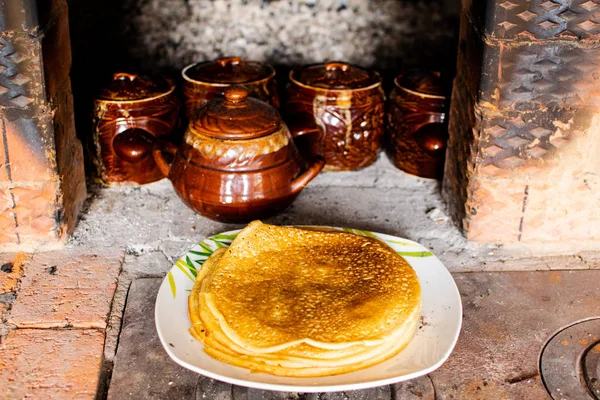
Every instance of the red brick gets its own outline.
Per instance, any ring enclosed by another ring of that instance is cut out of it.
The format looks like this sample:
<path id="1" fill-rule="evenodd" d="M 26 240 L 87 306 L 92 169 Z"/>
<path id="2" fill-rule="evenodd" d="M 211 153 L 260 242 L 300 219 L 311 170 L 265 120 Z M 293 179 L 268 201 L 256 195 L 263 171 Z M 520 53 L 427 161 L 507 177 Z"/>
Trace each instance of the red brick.
<path id="1" fill-rule="evenodd" d="M 0 347 L 0 397 L 8 399 L 34 398 L 41 399 L 94 399 L 98 384 L 104 338 L 104 333 L 96 330 L 34 330 L 28 329 L 11 331 Z"/>
<path id="2" fill-rule="evenodd" d="M 4 321 L 6 316 L 7 316 L 10 305 L 7 303 L 0 302 L 0 322 L 2 322 Z"/>
<path id="3" fill-rule="evenodd" d="M 51 136 L 52 132 L 50 125 L 52 120 L 48 108 L 36 109 L 36 115 L 32 118 L 18 118 L 14 119 L 2 118 L 1 122 L 6 142 L 5 147 L 4 140 L 0 140 L 0 159 L 2 163 L 2 180 L 12 182 L 17 185 L 30 182 L 42 182 L 58 178 L 55 168 L 56 164 L 53 142 Z M 7 178 L 10 173 L 10 179 Z"/>
<path id="4" fill-rule="evenodd" d="M 480 242 L 490 242 L 499 241 L 499 236 L 506 241 L 518 241 L 521 215 L 523 206 L 524 186 L 519 187 L 510 179 L 495 178 L 497 179 L 482 179 L 478 181 L 482 188 L 474 192 L 469 203 L 470 216 L 466 223 L 469 239 Z"/>
<path id="5" fill-rule="evenodd" d="M 60 194 L 60 183 L 57 179 L 51 181 L 36 183 L 29 182 L 22 185 L 16 185 L 10 182 L 0 182 L 0 226 L 4 235 L 0 240 L 4 250 L 15 251 L 20 248 L 33 251 L 37 245 L 61 241 L 61 226 L 55 218 L 60 209 L 60 205 L 58 201 Z"/>
<path id="6" fill-rule="evenodd" d="M 9 321 L 21 328 L 48 328 L 52 327 L 105 328 L 121 265 L 123 254 L 115 251 L 111 254 L 103 251 L 104 255 L 83 254 L 73 250 L 63 250 L 65 251 L 36 254 L 31 261 L 25 265 L 25 272 L 15 304 L 13 305 Z"/>
<path id="7" fill-rule="evenodd" d="M 0 265 L 8 265 L 11 270 L 10 272 L 2 271 L 0 269 L 0 293 L 4 293 L 14 291 L 16 290 L 17 285 L 23 274 L 23 264 L 28 258 L 27 254 L 21 253 L 15 254 L 2 254 L 0 257 Z"/>

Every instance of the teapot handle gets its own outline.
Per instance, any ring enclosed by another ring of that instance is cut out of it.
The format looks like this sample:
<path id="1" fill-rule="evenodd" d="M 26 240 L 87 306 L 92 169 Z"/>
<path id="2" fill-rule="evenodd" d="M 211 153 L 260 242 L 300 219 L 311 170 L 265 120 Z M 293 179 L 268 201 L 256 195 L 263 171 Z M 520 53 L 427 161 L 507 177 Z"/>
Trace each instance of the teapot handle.
<path id="1" fill-rule="evenodd" d="M 171 168 L 171 164 L 167 162 L 162 152 L 166 152 L 174 156 L 178 150 L 178 146 L 171 142 L 164 140 L 159 140 L 155 142 L 155 144 L 152 153 L 156 164 L 161 172 L 167 177 L 169 177 L 170 170 Z"/>
<path id="2" fill-rule="evenodd" d="M 294 179 L 291 184 L 291 190 L 293 194 L 297 194 L 314 178 L 319 174 L 325 165 L 325 159 L 321 156 L 318 155 L 313 158 L 312 163 L 308 169 L 303 173 Z"/>
<path id="3" fill-rule="evenodd" d="M 309 154 L 310 164 L 309 168 L 303 173 L 294 179 L 291 184 L 291 189 L 294 194 L 299 192 L 315 177 L 321 172 L 325 165 L 325 159 L 320 155 L 321 151 L 321 144 L 323 136 L 323 131 L 317 124 L 313 116 L 307 113 L 295 114 L 293 121 L 289 125 L 290 132 L 300 150 L 304 150 Z M 302 139 L 305 143 L 299 143 Z"/>

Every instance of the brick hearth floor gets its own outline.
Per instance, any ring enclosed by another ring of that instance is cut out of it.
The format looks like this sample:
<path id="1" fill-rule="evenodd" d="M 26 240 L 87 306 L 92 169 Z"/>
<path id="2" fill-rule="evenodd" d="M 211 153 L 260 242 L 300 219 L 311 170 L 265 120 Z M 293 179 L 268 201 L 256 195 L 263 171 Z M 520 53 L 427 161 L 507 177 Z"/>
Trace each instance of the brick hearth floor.
<path id="1" fill-rule="evenodd" d="M 412 177 L 395 170 L 384 157 L 375 165 L 357 173 L 324 173 L 311 183 L 288 211 L 264 221 L 279 224 L 313 224 L 354 227 L 415 239 L 432 250 L 454 274 L 462 296 L 465 316 L 462 334 L 455 351 L 443 367 L 428 376 L 394 386 L 344 394 L 308 395 L 261 392 L 226 385 L 201 377 L 172 363 L 157 340 L 153 319 L 153 302 L 161 279 L 182 253 L 207 236 L 241 226 L 212 222 L 189 211 L 174 194 L 167 180 L 139 188 L 93 189 L 71 241 L 64 250 L 48 253 L 0 255 L 0 399 L 38 398 L 42 399 L 101 398 L 119 399 L 124 398 L 304 399 L 477 398 L 542 398 L 546 396 L 537 371 L 539 350 L 550 334 L 578 319 L 600 315 L 600 294 L 596 287 L 600 279 L 600 254 L 591 251 L 564 255 L 566 246 L 555 246 L 557 253 L 535 258 L 535 250 L 514 246 L 480 246 L 467 243 L 446 215 L 437 182 Z"/>

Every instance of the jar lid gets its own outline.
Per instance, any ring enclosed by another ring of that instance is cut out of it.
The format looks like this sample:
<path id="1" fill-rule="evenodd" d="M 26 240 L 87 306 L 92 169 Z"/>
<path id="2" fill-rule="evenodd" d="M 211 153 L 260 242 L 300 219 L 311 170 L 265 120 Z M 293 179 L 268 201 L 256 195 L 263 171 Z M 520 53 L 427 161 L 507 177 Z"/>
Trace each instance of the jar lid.
<path id="1" fill-rule="evenodd" d="M 422 95 L 427 95 L 439 98 L 446 98 L 446 90 L 447 86 L 441 77 L 440 73 L 436 71 L 412 71 L 399 75 L 395 80 L 396 85 L 400 88 L 415 92 Z"/>
<path id="2" fill-rule="evenodd" d="M 225 91 L 224 95 L 213 99 L 197 110 L 192 122 L 192 130 L 208 136 L 226 139 L 252 139 L 268 135 L 278 129 L 281 124 L 281 119 L 275 108 L 260 100 L 249 97 L 248 89 L 243 86 L 232 86 Z"/>
<path id="3" fill-rule="evenodd" d="M 174 88 L 174 84 L 169 80 L 161 76 L 151 77 L 131 73 L 119 72 L 114 74 L 111 80 L 99 91 L 98 99 L 112 101 L 132 101 L 150 99 L 171 92 Z"/>
<path id="4" fill-rule="evenodd" d="M 182 72 L 184 78 L 190 80 L 219 84 L 240 84 L 258 81 L 274 76 L 275 72 L 271 66 L 257 62 L 243 60 L 238 57 L 231 57 L 229 58 L 223 58 L 207 62 L 193 64 L 185 68 Z"/>
<path id="5" fill-rule="evenodd" d="M 376 72 L 363 69 L 346 63 L 338 62 L 329 62 L 331 63 L 313 65 L 301 67 L 292 71 L 290 75 L 291 79 L 304 85 L 333 90 L 342 90 L 366 88 L 381 83 L 381 78 Z"/>

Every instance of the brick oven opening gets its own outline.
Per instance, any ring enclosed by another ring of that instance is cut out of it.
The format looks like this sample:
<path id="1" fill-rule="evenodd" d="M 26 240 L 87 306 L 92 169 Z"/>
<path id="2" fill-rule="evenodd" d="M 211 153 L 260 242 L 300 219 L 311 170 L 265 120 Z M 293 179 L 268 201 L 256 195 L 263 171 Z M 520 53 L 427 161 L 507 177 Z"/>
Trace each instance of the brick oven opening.
<path id="1" fill-rule="evenodd" d="M 400 170 L 386 152 L 376 153 L 377 162 L 359 171 L 320 172 L 289 207 L 264 221 L 272 224 L 347 227 L 365 235 L 379 232 L 413 240 L 428 250 L 405 252 L 410 257 L 435 255 L 452 274 L 462 300 L 462 332 L 453 354 L 437 371 L 412 380 L 344 394 L 348 398 L 364 399 L 427 398 L 491 398 L 598 397 L 598 358 L 600 207 L 598 91 L 600 0 L 340 0 L 136 0 L 93 2 L 78 0 L 13 0 L 0 3 L 0 124 L 0 200 L 0 384 L 0 397 L 75 398 L 274 398 L 270 392 L 222 383 L 181 368 L 164 353 L 154 323 L 155 300 L 161 284 L 182 256 L 205 237 L 243 227 L 240 223 L 207 219 L 184 205 L 167 178 L 146 184 L 99 185 L 99 107 L 108 123 L 119 127 L 124 115 L 97 99 L 111 77 L 120 84 L 145 76 L 165 76 L 150 89 L 169 99 L 151 105 L 162 126 L 186 125 L 183 68 L 195 62 L 243 59 L 274 66 L 278 94 L 285 104 L 290 70 L 303 65 L 327 63 L 334 69 L 346 69 L 345 63 L 381 73 L 388 106 L 397 75 L 411 70 L 423 75 L 435 70 L 452 85 L 443 113 L 448 140 L 442 179 L 422 178 Z M 121 158 L 146 156 L 155 148 L 156 140 L 143 124 L 121 129 L 110 147 L 120 140 L 130 151 Z M 337 393 L 280 393 L 288 399 L 336 399 Z M 408 107 L 428 107 L 444 96 L 428 93 L 429 103 L 402 103 Z M 239 90 L 228 95 L 232 103 L 247 95 Z M 425 315 L 418 326 L 425 328 L 431 323 Z M 135 118 L 140 109 L 124 107 Z M 438 142 L 422 142 L 435 151 Z M 442 111 L 425 109 L 428 116 Z"/>

